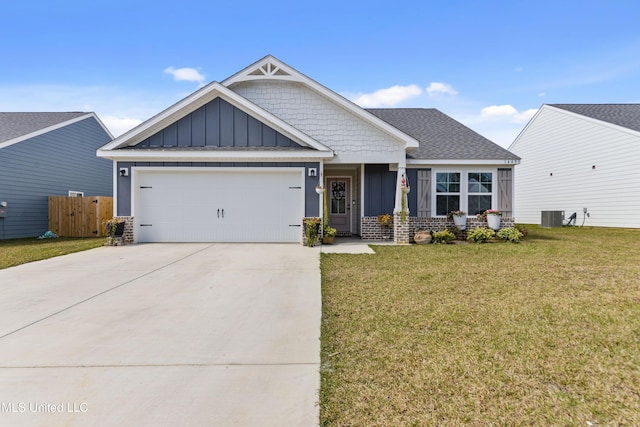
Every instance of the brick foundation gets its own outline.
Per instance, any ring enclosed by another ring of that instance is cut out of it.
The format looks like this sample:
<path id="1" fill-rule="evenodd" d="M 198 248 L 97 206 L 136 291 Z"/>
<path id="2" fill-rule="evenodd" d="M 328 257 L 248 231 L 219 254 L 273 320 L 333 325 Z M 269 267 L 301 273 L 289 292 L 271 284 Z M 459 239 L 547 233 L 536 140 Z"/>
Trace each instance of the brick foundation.
<path id="1" fill-rule="evenodd" d="M 366 217 L 361 217 L 361 238 L 364 240 L 393 240 L 394 234 L 394 226 L 384 226 L 378 222 L 377 216 L 370 216 Z"/>
<path id="2" fill-rule="evenodd" d="M 432 217 L 426 218 L 408 217 L 406 223 L 402 225 L 399 213 L 394 215 L 394 226 L 387 230 L 378 222 L 377 217 L 362 217 L 361 239 L 366 240 L 389 240 L 393 239 L 396 243 L 414 243 L 413 237 L 416 231 L 420 230 L 437 231 L 443 230 L 449 227 L 455 227 L 454 221 L 444 217 Z M 461 238 L 466 239 L 466 234 L 467 230 L 477 227 L 487 227 L 486 221 L 480 220 L 475 217 L 467 217 L 467 223 L 466 230 L 462 232 Z M 514 227 L 514 221 L 513 217 L 501 217 L 501 228 Z M 398 238 L 394 237 L 399 233 Z"/>
<path id="3" fill-rule="evenodd" d="M 124 231 L 122 237 L 114 237 L 112 241 L 108 237 L 108 245 L 115 246 L 120 246 L 130 244 L 132 244 L 134 240 L 133 223 L 134 218 L 132 217 L 118 216 L 117 219 L 119 220 L 123 220 L 125 224 L 124 227 Z"/>

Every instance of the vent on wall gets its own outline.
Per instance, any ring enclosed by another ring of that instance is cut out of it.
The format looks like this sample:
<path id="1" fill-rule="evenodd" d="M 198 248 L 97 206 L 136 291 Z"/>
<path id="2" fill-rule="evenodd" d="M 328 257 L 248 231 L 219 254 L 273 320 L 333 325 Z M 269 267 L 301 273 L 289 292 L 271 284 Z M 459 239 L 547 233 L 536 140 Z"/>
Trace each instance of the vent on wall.
<path id="1" fill-rule="evenodd" d="M 541 211 L 541 226 L 547 228 L 562 227 L 564 218 L 564 211 Z"/>

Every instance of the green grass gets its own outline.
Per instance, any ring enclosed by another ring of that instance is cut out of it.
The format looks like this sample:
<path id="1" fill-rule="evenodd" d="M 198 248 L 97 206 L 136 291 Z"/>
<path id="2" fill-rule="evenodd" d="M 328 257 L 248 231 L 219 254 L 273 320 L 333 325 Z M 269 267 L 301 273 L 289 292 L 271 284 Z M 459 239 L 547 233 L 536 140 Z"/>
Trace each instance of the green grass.
<path id="1" fill-rule="evenodd" d="M 397 247 L 377 246 L 375 255 L 321 254 L 323 304 L 320 407 L 322 426 L 524 425 L 640 425 L 640 230 L 580 228 L 546 229 L 531 227 L 529 237 L 521 244 L 502 243 Z"/>
<path id="2" fill-rule="evenodd" d="M 0 269 L 6 268 L 30 262 L 81 251 L 98 247 L 104 245 L 105 241 L 104 237 L 98 238 L 70 238 L 40 239 L 34 238 L 18 239 L 0 240 Z"/>

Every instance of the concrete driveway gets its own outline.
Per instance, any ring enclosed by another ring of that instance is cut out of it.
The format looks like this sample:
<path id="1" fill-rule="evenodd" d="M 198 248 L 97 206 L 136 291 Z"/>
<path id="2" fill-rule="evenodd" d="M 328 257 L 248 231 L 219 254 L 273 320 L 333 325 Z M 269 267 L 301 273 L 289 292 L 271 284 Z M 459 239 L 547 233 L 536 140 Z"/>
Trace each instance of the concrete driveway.
<path id="1" fill-rule="evenodd" d="M 120 247 L 107 247 L 0 270 L 0 425 L 69 426 L 73 425 L 236 426 L 317 426 L 318 406 L 321 301 L 320 288 L 319 249 L 290 244 L 145 244 Z"/>

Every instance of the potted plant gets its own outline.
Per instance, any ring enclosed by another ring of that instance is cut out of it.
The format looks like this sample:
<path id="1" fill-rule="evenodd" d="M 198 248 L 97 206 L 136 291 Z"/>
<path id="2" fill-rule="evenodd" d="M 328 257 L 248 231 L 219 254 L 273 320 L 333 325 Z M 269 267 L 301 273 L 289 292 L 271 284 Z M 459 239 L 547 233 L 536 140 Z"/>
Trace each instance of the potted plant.
<path id="1" fill-rule="evenodd" d="M 461 231 L 466 229 L 466 214 L 464 211 L 458 210 L 454 210 L 456 211 L 452 211 L 448 214 L 449 219 L 453 219 L 455 226 Z"/>
<path id="2" fill-rule="evenodd" d="M 322 243 L 325 244 L 333 244 L 337 232 L 336 228 L 334 228 L 328 225 L 325 225 L 323 229 L 323 234 Z"/>
<path id="3" fill-rule="evenodd" d="M 377 217 L 379 223 L 382 225 L 383 237 L 385 240 L 390 239 L 391 229 L 392 226 L 393 228 L 393 222 L 394 220 L 392 215 L 388 214 L 382 214 Z"/>
<path id="4" fill-rule="evenodd" d="M 318 235 L 319 227 L 321 223 L 321 218 L 305 218 L 303 222 L 305 231 L 306 241 L 306 245 L 309 247 L 314 247 L 318 240 Z"/>
<path id="5" fill-rule="evenodd" d="M 502 212 L 496 210 L 490 209 L 485 211 L 481 214 L 477 214 L 479 219 L 486 219 L 488 227 L 494 230 L 499 230 L 501 221 Z"/>

